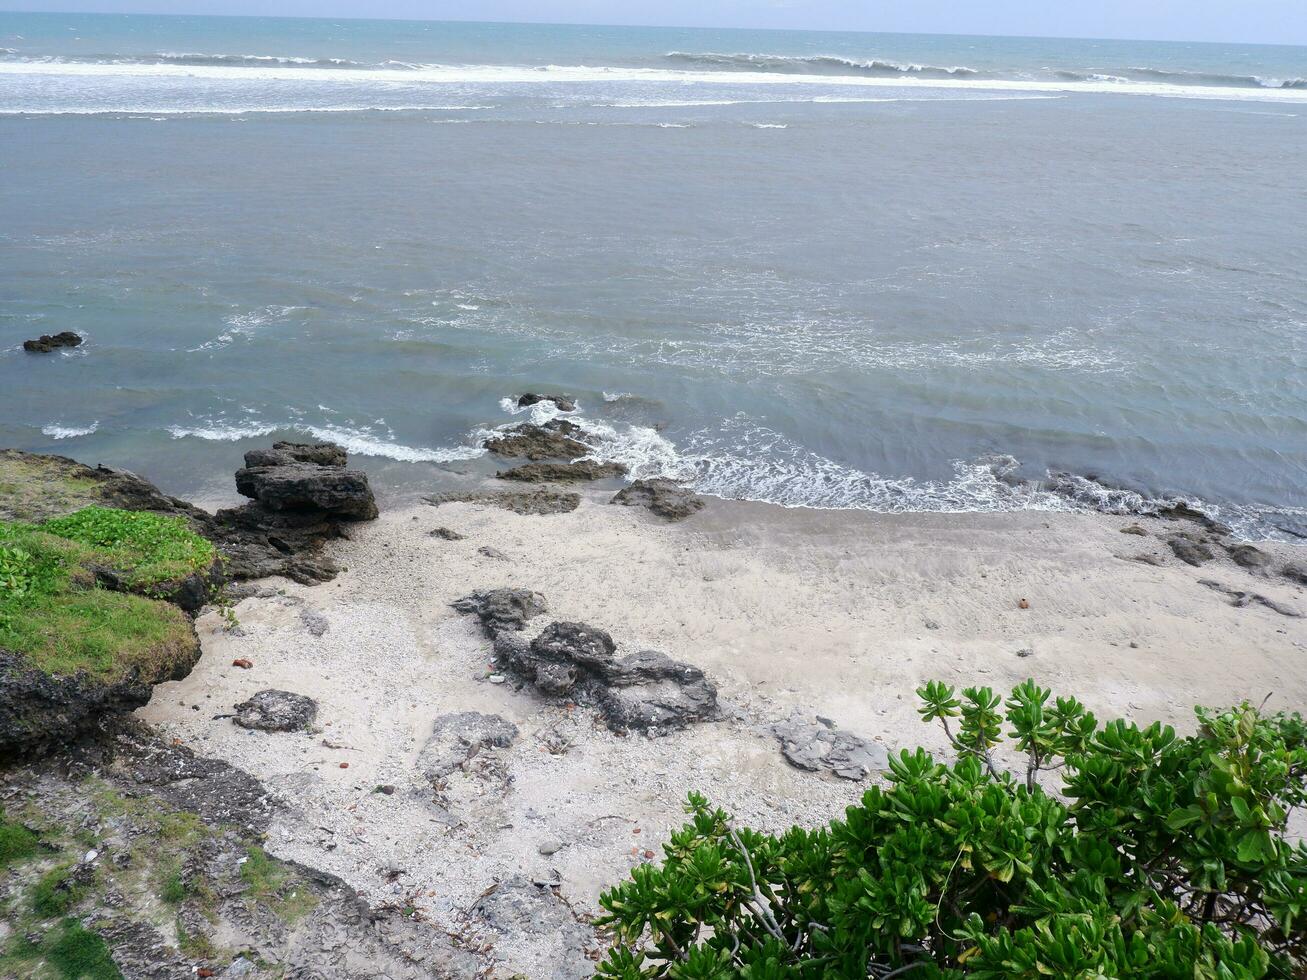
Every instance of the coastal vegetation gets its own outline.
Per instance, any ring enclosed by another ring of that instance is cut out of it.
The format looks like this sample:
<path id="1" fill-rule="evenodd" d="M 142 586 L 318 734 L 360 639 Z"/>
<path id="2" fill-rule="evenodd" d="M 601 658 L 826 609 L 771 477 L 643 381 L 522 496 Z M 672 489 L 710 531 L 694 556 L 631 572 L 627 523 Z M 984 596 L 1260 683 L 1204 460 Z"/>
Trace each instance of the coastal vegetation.
<path id="1" fill-rule="evenodd" d="M 26 665 L 49 675 L 86 674 L 109 682 L 136 668 L 145 674 L 155 674 L 195 646 L 190 621 L 180 608 L 151 596 L 166 594 L 170 584 L 207 573 L 217 558 L 212 544 L 189 530 L 180 518 L 92 506 L 38 525 L 0 521 L 0 649 L 19 655 Z M 106 580 L 118 587 L 105 588 Z"/>
<path id="2" fill-rule="evenodd" d="M 1267 714 L 1246 703 L 1227 710 L 1197 709 L 1198 733 L 1185 738 L 1160 723 L 1144 727 L 1119 719 L 1102 725 L 1074 698 L 1058 698 L 1027 680 L 1004 700 L 988 688 L 955 689 L 936 682 L 919 689 L 922 719 L 941 723 L 959 758 L 948 765 L 919 749 L 892 757 L 887 787 L 872 787 L 842 819 L 812 830 L 796 827 L 776 836 L 742 827 L 698 793 L 688 797 L 689 824 L 671 837 L 661 863 L 636 866 L 629 880 L 604 893 L 600 903 L 616 942 L 596 974 L 609 980 L 714 978 L 1065 977 L 1247 978 L 1301 976 L 1307 961 L 1307 846 L 1285 838 L 1289 813 L 1307 801 L 1307 725 L 1299 715 Z M 1025 763 L 1014 773 L 999 765 L 998 753 L 1015 749 Z"/>

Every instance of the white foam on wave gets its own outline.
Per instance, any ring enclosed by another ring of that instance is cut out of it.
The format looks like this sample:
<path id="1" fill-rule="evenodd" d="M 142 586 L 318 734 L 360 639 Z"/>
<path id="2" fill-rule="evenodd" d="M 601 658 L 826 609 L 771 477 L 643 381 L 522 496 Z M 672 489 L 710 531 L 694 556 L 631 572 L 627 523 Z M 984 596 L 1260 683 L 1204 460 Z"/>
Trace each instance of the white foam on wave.
<path id="1" fill-rule="evenodd" d="M 98 419 L 85 426 L 69 426 L 54 424 L 43 426 L 41 432 L 45 435 L 58 440 L 78 437 L 92 434 L 98 430 L 99 424 Z"/>
<path id="2" fill-rule="evenodd" d="M 782 130 L 788 128 L 788 124 L 774 123 L 754 123 L 750 125 L 756 129 L 778 129 Z"/>
<path id="3" fill-rule="evenodd" d="M 207 80 L 272 82 L 293 81 L 325 86 L 342 83 L 469 84 L 530 84 L 640 82 L 717 85 L 842 87 L 912 89 L 963 89 L 992 92 L 1118 94 L 1247 101 L 1307 102 L 1307 88 L 1241 88 L 1162 81 L 1108 81 L 1089 79 L 977 79 L 969 77 L 874 77 L 833 74 L 796 74 L 754 71 L 701 71 L 574 65 L 558 66 L 429 65 L 416 69 L 336 69 L 314 73 L 289 65 L 232 66 L 216 65 L 63 63 L 1 61 L 0 74 L 14 76 L 104 77 L 108 76 L 182 78 Z"/>
<path id="4" fill-rule="evenodd" d="M 387 458 L 403 462 L 449 462 L 475 458 L 484 454 L 484 450 L 468 446 L 441 448 L 412 447 L 385 439 L 366 429 L 333 424 L 308 424 L 300 422 L 281 424 L 258 422 L 231 422 L 224 420 L 209 420 L 186 426 L 170 426 L 167 430 L 174 439 L 196 438 L 208 441 L 234 442 L 246 439 L 259 438 L 277 433 L 295 433 L 338 444 L 351 454 Z"/>
<path id="5" fill-rule="evenodd" d="M 304 311 L 308 307 L 296 306 L 269 305 L 256 310 L 231 315 L 225 318 L 226 330 L 215 338 L 196 347 L 188 349 L 188 353 L 202 352 L 223 349 L 239 339 L 247 339 L 255 335 L 261 327 L 271 322 L 284 320 L 294 313 Z"/>

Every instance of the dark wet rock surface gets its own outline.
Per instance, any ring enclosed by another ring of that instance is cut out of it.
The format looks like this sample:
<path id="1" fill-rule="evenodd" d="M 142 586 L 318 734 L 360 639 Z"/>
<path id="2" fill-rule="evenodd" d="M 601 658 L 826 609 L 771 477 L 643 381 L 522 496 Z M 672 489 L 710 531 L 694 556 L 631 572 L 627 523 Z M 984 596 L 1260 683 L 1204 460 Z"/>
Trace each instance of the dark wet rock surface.
<path id="1" fill-rule="evenodd" d="M 505 631 L 521 631 L 529 620 L 547 611 L 546 599 L 538 593 L 524 589 L 507 588 L 475 592 L 453 603 L 452 607 L 459 612 L 478 616 L 487 635 L 493 638 Z"/>
<path id="2" fill-rule="evenodd" d="M 496 474 L 501 479 L 529 483 L 564 483 L 585 482 L 616 478 L 625 475 L 627 468 L 621 463 L 583 459 L 565 463 L 551 462 L 528 463 Z"/>
<path id="3" fill-rule="evenodd" d="M 471 503 L 492 505 L 525 516 L 540 516 L 573 512 L 579 507 L 581 499 L 578 493 L 544 489 L 529 491 L 477 491 L 444 493 L 425 497 L 423 501 L 434 506 L 451 503 Z"/>
<path id="4" fill-rule="evenodd" d="M 234 706 L 233 722 L 243 728 L 271 732 L 286 732 L 307 730 L 315 723 L 318 705 L 313 699 L 296 693 L 274 689 L 267 689 L 258 692 L 249 699 Z"/>
<path id="5" fill-rule="evenodd" d="M 559 622 L 549 625 L 530 643 L 518 633 L 507 631 L 497 633 L 493 651 L 502 668 L 533 686 L 538 693 L 550 699 L 579 700 L 593 705 L 608 727 L 616 732 L 639 731 L 656 737 L 717 716 L 717 689 L 697 667 L 673 660 L 659 651 L 643 651 L 618 659 L 614 642 L 607 632 L 586 624 Z"/>
<path id="6" fill-rule="evenodd" d="M 33 668 L 25 657 L 0 649 L 0 758 L 39 753 L 95 730 L 106 717 L 131 711 L 147 703 L 154 684 L 184 678 L 199 659 L 200 652 L 198 640 L 163 652 L 153 662 L 153 673 L 146 673 L 139 667 L 131 667 L 120 677 L 106 679 L 84 672 L 55 676 Z"/>
<path id="7" fill-rule="evenodd" d="M 576 408 L 575 400 L 568 396 L 555 394 L 523 393 L 516 402 L 519 408 L 528 407 L 543 402 L 552 403 L 560 412 L 573 412 Z"/>
<path id="8" fill-rule="evenodd" d="M 42 335 L 37 338 L 24 341 L 23 348 L 26 352 L 37 353 L 48 353 L 60 349 L 77 347 L 83 343 L 83 338 L 72 331 L 63 331 L 53 335 Z"/>
<path id="9" fill-rule="evenodd" d="M 573 437 L 581 433 L 579 426 L 565 420 L 555 419 L 542 425 L 533 423 L 522 423 L 499 431 L 484 441 L 483 447 L 497 455 L 509 458 L 525 458 L 532 461 L 555 459 L 574 459 L 590 453 L 589 447 Z"/>
<path id="10" fill-rule="evenodd" d="M 612 499 L 610 503 L 647 508 L 656 515 L 670 521 L 684 520 L 704 508 L 705 501 L 685 487 L 665 479 L 636 480 L 618 492 Z"/>
<path id="11" fill-rule="evenodd" d="M 888 754 L 886 749 L 878 743 L 862 738 L 840 729 L 827 719 L 818 717 L 812 721 L 796 713 L 787 720 L 774 726 L 773 731 L 780 742 L 782 754 L 795 767 L 808 772 L 825 772 L 848 780 L 863 780 L 870 774 L 888 769 Z"/>

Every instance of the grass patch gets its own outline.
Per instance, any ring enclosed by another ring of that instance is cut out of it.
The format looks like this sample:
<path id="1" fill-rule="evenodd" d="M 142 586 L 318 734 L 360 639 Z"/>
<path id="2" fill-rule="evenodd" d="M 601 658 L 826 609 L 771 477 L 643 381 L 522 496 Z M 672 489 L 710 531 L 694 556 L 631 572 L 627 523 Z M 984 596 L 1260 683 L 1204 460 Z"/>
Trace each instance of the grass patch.
<path id="1" fill-rule="evenodd" d="M 176 606 L 141 596 L 97 588 L 90 565 L 117 565 L 138 543 L 115 550 L 65 538 L 35 526 L 0 522 L 0 647 L 24 655 L 35 668 L 55 676 L 84 672 L 111 682 L 135 666 L 147 677 L 159 677 L 195 646 L 189 619 Z M 160 557 L 143 565 L 152 576 L 161 569 L 178 567 L 170 551 L 161 548 Z"/>
<path id="2" fill-rule="evenodd" d="M 78 464 L 51 457 L 36 457 L 9 450 L 0 450 L 0 520 L 35 522 L 66 513 L 103 500 L 100 482 L 84 476 L 86 470 Z"/>
<path id="3" fill-rule="evenodd" d="M 2 809 L 0 809 L 0 871 L 11 865 L 35 856 L 39 850 L 39 841 L 38 836 L 21 824 L 7 819 Z"/>
<path id="4" fill-rule="evenodd" d="M 52 918 L 64 915 L 87 893 L 89 887 L 84 883 L 74 880 L 73 873 L 76 865 L 69 863 L 54 868 L 41 877 L 32 891 L 31 904 L 34 912 L 43 918 Z"/>
<path id="5" fill-rule="evenodd" d="M 122 975 L 112 960 L 110 948 L 101 937 L 82 926 L 76 919 L 68 918 L 44 936 L 40 943 L 32 943 L 22 934 L 15 936 L 0 960 L 0 970 L 3 976 L 55 978 L 59 980 L 122 980 Z"/>
<path id="6" fill-rule="evenodd" d="M 41 528 L 47 532 L 91 547 L 113 568 L 124 572 L 127 583 L 135 589 L 179 579 L 209 569 L 217 555 L 214 546 L 207 540 L 191 531 L 183 519 L 140 511 L 128 511 L 91 505 L 72 514 L 45 522 Z"/>
<path id="7" fill-rule="evenodd" d="M 317 903 L 317 898 L 290 869 L 273 859 L 261 847 L 253 846 L 247 850 L 247 857 L 241 868 L 241 876 L 247 887 L 247 897 L 267 906 L 283 921 L 294 922 L 309 912 Z"/>

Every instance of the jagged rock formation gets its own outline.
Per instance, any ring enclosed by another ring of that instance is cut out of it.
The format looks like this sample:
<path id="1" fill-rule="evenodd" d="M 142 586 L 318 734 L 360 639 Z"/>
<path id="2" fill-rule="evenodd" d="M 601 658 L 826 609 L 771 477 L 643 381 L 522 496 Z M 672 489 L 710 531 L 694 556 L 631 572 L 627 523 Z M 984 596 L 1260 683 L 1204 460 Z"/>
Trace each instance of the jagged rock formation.
<path id="1" fill-rule="evenodd" d="M 582 431 L 575 423 L 561 419 L 554 419 L 541 425 L 533 423 L 523 423 L 498 431 L 483 442 L 484 448 L 501 457 L 524 458 L 534 461 L 553 459 L 574 459 L 588 454 L 591 449 L 574 437 Z"/>
<path id="2" fill-rule="evenodd" d="M 452 607 L 459 612 L 478 616 L 487 635 L 493 639 L 504 631 L 521 631 L 529 620 L 547 611 L 546 601 L 543 596 L 530 590 L 508 588 L 475 592 L 453 603 Z"/>
<path id="3" fill-rule="evenodd" d="M 653 513 L 670 521 L 685 520 L 706 506 L 704 500 L 688 489 L 669 480 L 658 478 L 637 481 L 619 491 L 610 502 L 616 504 L 645 507 Z"/>
<path id="4" fill-rule="evenodd" d="M 498 473 L 497 478 L 529 483 L 570 482 L 584 482 L 615 478 L 626 474 L 628 468 L 620 463 L 584 459 L 566 463 L 552 462 L 527 463 Z"/>
<path id="5" fill-rule="evenodd" d="M 53 335 L 42 335 L 38 338 L 24 341 L 23 348 L 26 352 L 41 353 L 47 353 L 62 348 L 72 348 L 83 344 L 83 338 L 72 331 L 63 331 Z"/>
<path id="6" fill-rule="evenodd" d="M 577 408 L 574 399 L 564 395 L 550 394 L 524 393 L 516 400 L 519 408 L 531 406 L 543 402 L 550 402 L 561 412 L 573 412 Z"/>

